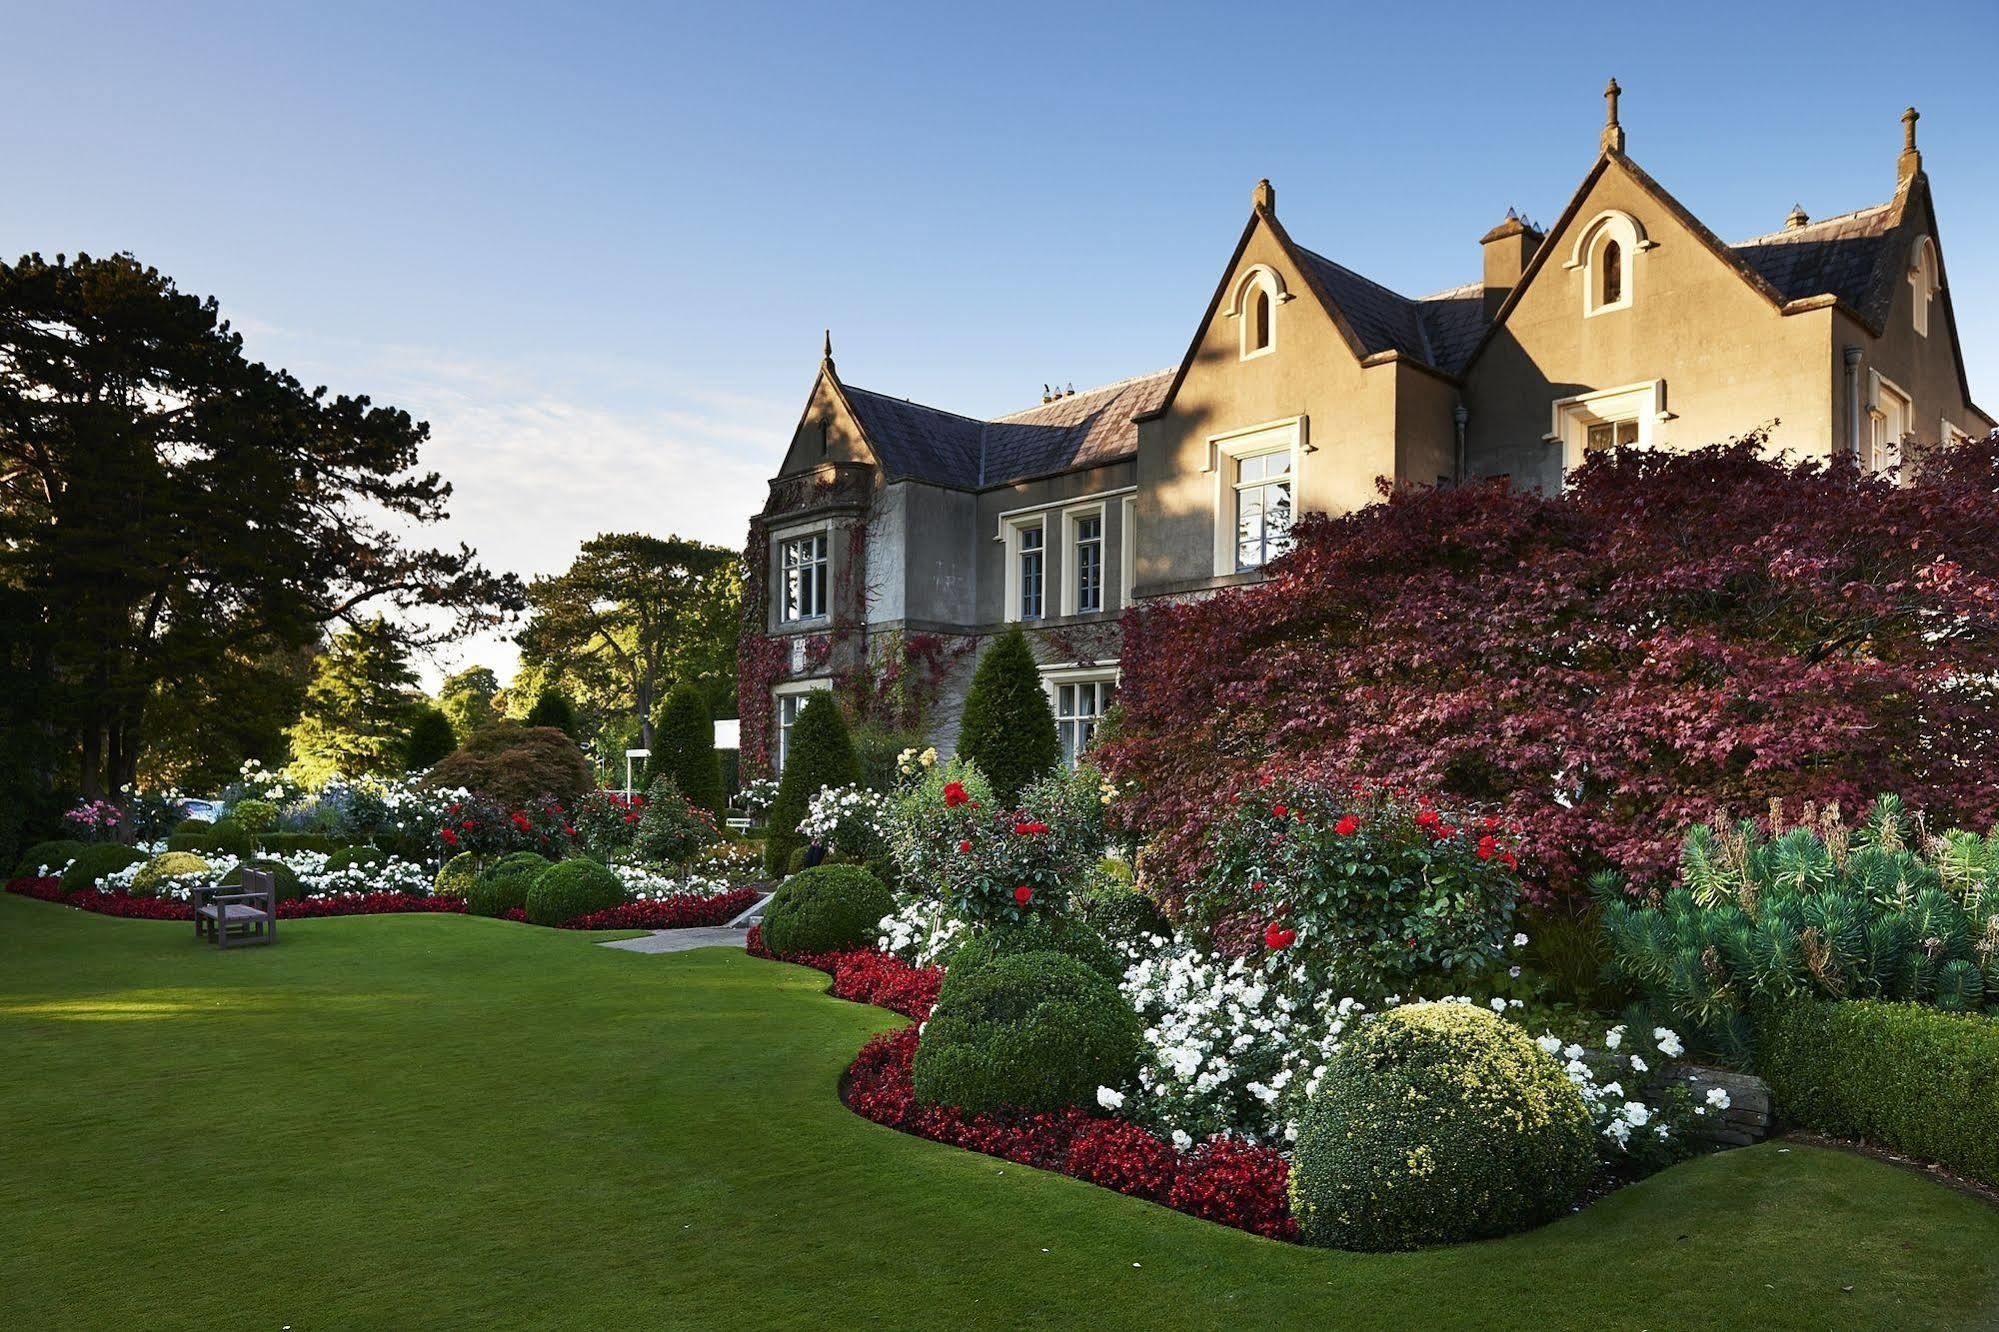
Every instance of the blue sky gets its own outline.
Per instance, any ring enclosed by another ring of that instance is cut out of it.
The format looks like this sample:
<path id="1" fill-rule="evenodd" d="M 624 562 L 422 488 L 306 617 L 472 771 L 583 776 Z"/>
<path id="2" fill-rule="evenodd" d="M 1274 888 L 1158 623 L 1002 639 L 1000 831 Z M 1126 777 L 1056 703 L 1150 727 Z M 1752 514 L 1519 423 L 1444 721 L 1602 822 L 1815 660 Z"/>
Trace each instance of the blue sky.
<path id="1" fill-rule="evenodd" d="M 1169 365 L 1180 355 L 1247 212 L 1250 186 L 1269 175 L 1293 236 L 1392 287 L 1416 295 L 1477 276 L 1477 237 L 1511 206 L 1552 221 L 1594 158 L 1606 76 L 1620 80 L 1629 153 L 1728 240 L 1776 229 L 1794 201 L 1817 217 L 1869 204 L 1892 192 L 1902 107 L 1916 104 L 1973 391 L 1991 408 L 1999 392 L 1999 139 L 1986 68 L 1999 50 L 1999 7 L 1992 4 L 1757 6 L 1047 6 L 248 5 L 17 3 L 0 3 L 0 252 L 131 251 L 223 304 L 257 355 L 331 387 L 401 404 L 435 425 L 432 460 L 459 488 L 450 534 L 523 575 L 556 570 L 595 531 L 642 529 L 738 545 L 810 386 L 824 326 L 849 381 L 978 415 L 1031 404 L 1045 380 L 1087 385 Z M 432 664 L 432 674 L 467 657 L 510 670 L 511 649 L 489 640 Z"/>

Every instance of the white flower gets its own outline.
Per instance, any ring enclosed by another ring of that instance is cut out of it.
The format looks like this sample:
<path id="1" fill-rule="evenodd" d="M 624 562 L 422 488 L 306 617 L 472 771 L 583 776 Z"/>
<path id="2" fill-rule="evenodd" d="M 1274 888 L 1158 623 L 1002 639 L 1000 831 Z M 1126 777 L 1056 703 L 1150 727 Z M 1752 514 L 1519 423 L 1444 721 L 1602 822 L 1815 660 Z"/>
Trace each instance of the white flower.
<path id="1" fill-rule="evenodd" d="M 1508 1007 L 1507 1000 L 1501 997 L 1496 997 L 1490 1000 L 1490 1005 L 1495 1012 L 1502 1014 L 1506 1012 Z"/>
<path id="2" fill-rule="evenodd" d="M 1670 1058 L 1676 1058 L 1684 1052 L 1684 1048 L 1676 1032 L 1666 1028 L 1660 1027 L 1653 1030 L 1653 1037 L 1657 1049 Z"/>
<path id="3" fill-rule="evenodd" d="M 1104 1109 L 1115 1112 L 1123 1106 L 1126 1098 L 1124 1093 L 1107 1086 L 1099 1086 L 1096 1094 L 1099 1105 Z"/>
<path id="4" fill-rule="evenodd" d="M 1513 937 L 1512 943 L 1514 947 L 1524 947 L 1529 941 L 1528 935 L 1523 932 L 1517 932 Z"/>
<path id="5" fill-rule="evenodd" d="M 1522 973 L 1522 967 L 1515 965 L 1510 967 L 1508 972 L 1509 977 L 1517 979 Z"/>
<path id="6" fill-rule="evenodd" d="M 1172 1131 L 1171 1139 L 1176 1149 L 1184 1152 L 1192 1146 L 1192 1138 L 1184 1131 L 1176 1128 Z"/>
<path id="7" fill-rule="evenodd" d="M 1582 1046 L 1571 1043 L 1563 1048 L 1562 1053 L 1567 1060 L 1580 1060 L 1585 1052 Z"/>
<path id="8" fill-rule="evenodd" d="M 1545 1053 L 1552 1057 L 1561 1050 L 1562 1044 L 1559 1039 L 1551 1034 L 1545 1033 L 1535 1039 L 1537 1046 Z"/>
<path id="9" fill-rule="evenodd" d="M 1727 1091 L 1720 1087 L 1715 1087 L 1708 1090 L 1705 1098 L 1708 1105 L 1718 1110 L 1727 1110 L 1731 1104 L 1731 1099 Z"/>
<path id="10" fill-rule="evenodd" d="M 1607 1030 L 1604 1037 L 1604 1043 L 1607 1049 L 1614 1051 L 1620 1047 L 1625 1029 L 1620 1025 Z"/>
<path id="11" fill-rule="evenodd" d="M 1651 1114 L 1649 1108 L 1642 1103 L 1634 1101 L 1628 1101 L 1623 1105 L 1622 1114 L 1626 1122 L 1633 1127 L 1642 1127 L 1650 1120 Z"/>
<path id="12" fill-rule="evenodd" d="M 1649 1067 L 1642 1057 L 1636 1054 L 1630 1055 L 1630 1065 L 1636 1071 L 1641 1073 L 1649 1071 Z"/>

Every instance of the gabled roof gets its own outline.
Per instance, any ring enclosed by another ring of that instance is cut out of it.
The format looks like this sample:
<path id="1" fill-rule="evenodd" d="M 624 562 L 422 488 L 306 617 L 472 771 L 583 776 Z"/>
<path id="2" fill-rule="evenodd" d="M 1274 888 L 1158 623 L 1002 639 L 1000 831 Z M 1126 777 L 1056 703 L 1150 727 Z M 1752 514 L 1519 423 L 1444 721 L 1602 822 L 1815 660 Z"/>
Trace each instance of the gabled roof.
<path id="1" fill-rule="evenodd" d="M 1876 327 L 1885 320 L 1893 287 L 1875 280 L 1893 247 L 1889 243 L 1900 212 L 1892 201 L 1737 243 L 1732 249 L 1789 302 L 1827 294 L 1838 299 Z"/>
<path id="2" fill-rule="evenodd" d="M 889 477 L 921 480 L 962 489 L 996 486 L 1114 461 L 1135 454 L 1137 446 L 1135 416 L 1156 406 L 1173 372 L 1165 370 L 1076 393 L 988 422 L 840 383 L 840 387 L 881 467 Z"/>

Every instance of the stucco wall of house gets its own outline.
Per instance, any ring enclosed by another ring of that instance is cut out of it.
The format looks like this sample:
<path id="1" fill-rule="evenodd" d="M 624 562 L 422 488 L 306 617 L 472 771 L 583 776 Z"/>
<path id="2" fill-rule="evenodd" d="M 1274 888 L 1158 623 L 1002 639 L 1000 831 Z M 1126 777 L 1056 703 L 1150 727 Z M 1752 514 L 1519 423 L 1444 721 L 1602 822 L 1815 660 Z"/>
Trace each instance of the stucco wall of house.
<path id="1" fill-rule="evenodd" d="M 905 479 L 886 486 L 885 498 L 895 515 L 893 526 L 902 545 L 901 564 L 890 563 L 888 554 L 871 565 L 871 582 L 899 583 L 902 613 L 895 616 L 870 616 L 875 620 L 897 619 L 918 630 L 948 630 L 975 624 L 977 611 L 977 497 L 967 492 Z"/>
<path id="2" fill-rule="evenodd" d="M 1469 470 L 1476 475 L 1509 475 L 1516 484 L 1555 489 L 1560 483 L 1564 448 L 1547 440 L 1555 400 L 1650 380 L 1665 380 L 1667 419 L 1653 424 L 1656 447 L 1695 448 L 1742 435 L 1773 422 L 1771 446 L 1818 457 L 1827 453 L 1833 428 L 1829 375 L 1836 355 L 1829 309 L 1785 316 L 1613 160 L 1563 226 L 1546 240 L 1547 256 L 1465 378 Z M 1653 246 L 1625 259 L 1633 300 L 1629 307 L 1584 317 L 1585 267 L 1565 268 L 1581 234 L 1601 213 L 1615 210 L 1634 217 Z"/>

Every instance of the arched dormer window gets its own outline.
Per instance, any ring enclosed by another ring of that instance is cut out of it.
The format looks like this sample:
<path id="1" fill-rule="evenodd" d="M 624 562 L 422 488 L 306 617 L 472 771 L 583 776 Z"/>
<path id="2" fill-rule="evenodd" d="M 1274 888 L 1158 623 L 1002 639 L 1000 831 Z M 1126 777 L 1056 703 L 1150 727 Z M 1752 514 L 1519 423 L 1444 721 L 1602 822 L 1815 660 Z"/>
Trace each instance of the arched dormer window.
<path id="1" fill-rule="evenodd" d="M 1250 269 L 1239 284 L 1227 314 L 1238 321 L 1240 358 L 1246 360 L 1274 352 L 1277 336 L 1276 311 L 1290 296 L 1279 273 L 1267 266 L 1259 264 Z"/>
<path id="2" fill-rule="evenodd" d="M 1936 248 L 1932 238 L 1925 235 L 1918 238 L 1913 248 L 1908 277 L 1912 290 L 1912 320 L 1915 331 L 1924 337 L 1928 334 L 1930 308 L 1934 297 L 1941 285 L 1940 272 Z"/>
<path id="3" fill-rule="evenodd" d="M 1584 315 L 1590 316 L 1628 308 L 1633 304 L 1640 256 L 1654 245 L 1635 218 L 1620 211 L 1607 211 L 1598 215 L 1581 232 L 1565 267 L 1582 270 Z"/>

